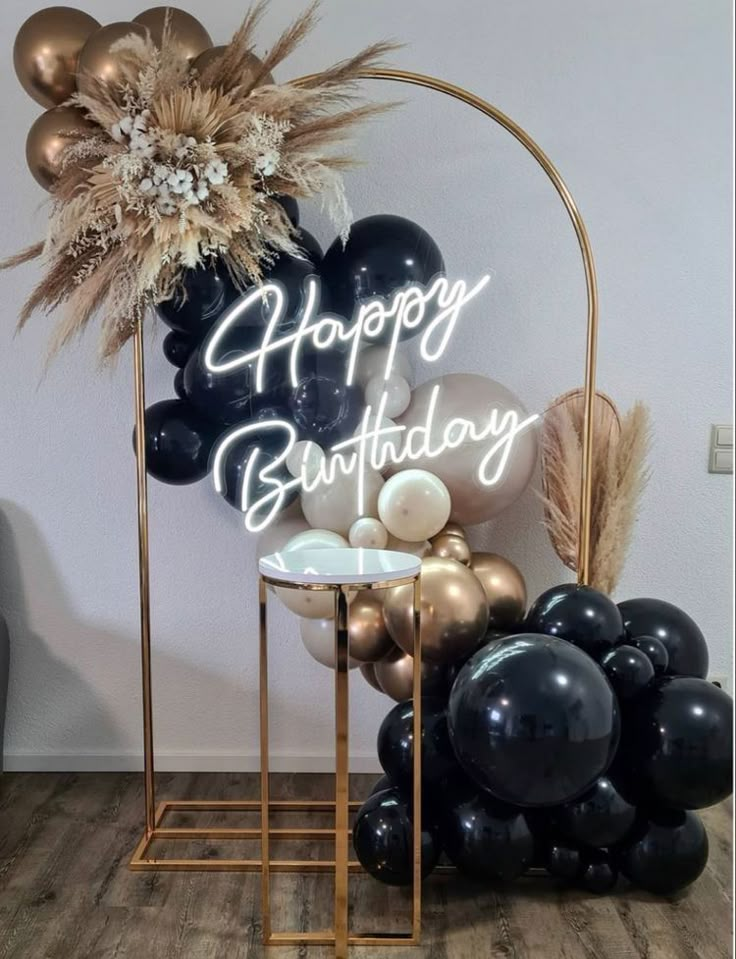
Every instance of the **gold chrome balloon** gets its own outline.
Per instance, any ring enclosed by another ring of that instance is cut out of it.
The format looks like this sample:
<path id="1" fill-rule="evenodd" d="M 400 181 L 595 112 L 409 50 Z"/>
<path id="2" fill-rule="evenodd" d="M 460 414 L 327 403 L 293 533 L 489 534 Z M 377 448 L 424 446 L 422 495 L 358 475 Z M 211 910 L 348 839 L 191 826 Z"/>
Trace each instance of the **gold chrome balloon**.
<path id="1" fill-rule="evenodd" d="M 176 7 L 158 6 L 147 10 L 133 18 L 134 22 L 143 26 L 148 30 L 154 43 L 160 47 L 162 42 L 167 13 L 169 11 L 170 34 L 188 59 L 193 60 L 206 50 L 212 46 L 212 39 L 203 25 L 192 15 Z"/>
<path id="2" fill-rule="evenodd" d="M 449 533 L 444 535 L 439 535 L 432 540 L 432 555 L 442 558 L 454 560 L 461 563 L 466 566 L 470 564 L 471 554 L 471 550 L 467 542 L 463 537 Z"/>
<path id="3" fill-rule="evenodd" d="M 489 628 L 495 630 L 511 629 L 520 626 L 526 613 L 527 593 L 525 580 L 518 568 L 508 560 L 496 554 L 484 552 L 474 552 L 471 557 L 470 568 L 480 582 L 487 598 L 489 614 Z"/>
<path id="4" fill-rule="evenodd" d="M 56 107 L 41 114 L 31 126 L 26 143 L 26 159 L 30 171 L 39 184 L 45 189 L 52 192 L 60 171 L 61 156 L 65 148 L 77 140 L 73 134 L 96 129 L 95 125 L 88 121 L 78 109 L 71 107 Z"/>
<path id="5" fill-rule="evenodd" d="M 146 28 L 137 23 L 121 21 L 105 25 L 91 35 L 83 47 L 79 57 L 77 85 L 80 94 L 89 92 L 89 77 L 91 76 L 111 86 L 117 86 L 122 80 L 119 63 L 119 55 L 111 52 L 111 46 L 119 40 L 131 34 L 146 38 Z"/>
<path id="6" fill-rule="evenodd" d="M 393 644 L 385 624 L 383 613 L 383 604 L 377 593 L 367 590 L 358 593 L 350 608 L 349 615 L 349 651 L 351 657 L 362 662 L 375 662 L 387 654 L 392 649 Z"/>
<path id="7" fill-rule="evenodd" d="M 431 538 L 431 542 L 444 535 L 451 535 L 458 536 L 464 539 L 466 538 L 466 533 L 463 527 L 459 524 L 451 521 L 446 524 L 435 536 Z"/>
<path id="8" fill-rule="evenodd" d="M 359 668 L 363 677 L 369 685 L 377 691 L 382 693 L 383 691 L 379 684 L 375 674 L 375 663 L 364 663 Z"/>
<path id="9" fill-rule="evenodd" d="M 399 649 L 395 649 L 383 659 L 374 665 L 375 676 L 382 692 L 399 703 L 412 698 L 414 661 L 412 656 Z M 423 659 L 421 666 L 421 682 L 423 695 L 431 695 L 445 690 L 446 678 L 444 666 Z"/>
<path id="10" fill-rule="evenodd" d="M 482 585 L 469 568 L 453 560 L 431 556 L 422 561 L 421 578 L 421 638 L 423 659 L 439 663 L 450 663 L 472 652 L 485 634 L 488 624 L 488 605 Z M 409 654 L 413 647 L 413 586 L 409 585 L 387 590 L 384 605 L 384 614 L 389 633 L 396 644 Z M 377 675 L 381 683 L 381 674 L 377 670 Z"/>
<path id="11" fill-rule="evenodd" d="M 200 74 L 214 62 L 221 57 L 226 48 L 225 46 L 215 46 L 206 50 L 194 59 L 192 63 L 192 69 L 196 69 Z M 243 83 L 248 82 L 249 78 L 256 75 L 261 69 L 263 64 L 260 58 L 251 52 L 248 56 L 243 77 Z M 269 85 L 275 83 L 273 75 L 269 72 L 262 79 L 260 85 Z"/>
<path id="12" fill-rule="evenodd" d="M 90 35 L 100 27 L 99 22 L 88 14 L 71 7 L 55 6 L 40 10 L 29 17 L 22 25 L 15 40 L 13 52 L 14 67 L 19 80 L 26 92 L 37 102 L 46 108 L 52 107 L 68 99 L 76 90 L 76 75 L 80 53 Z"/>

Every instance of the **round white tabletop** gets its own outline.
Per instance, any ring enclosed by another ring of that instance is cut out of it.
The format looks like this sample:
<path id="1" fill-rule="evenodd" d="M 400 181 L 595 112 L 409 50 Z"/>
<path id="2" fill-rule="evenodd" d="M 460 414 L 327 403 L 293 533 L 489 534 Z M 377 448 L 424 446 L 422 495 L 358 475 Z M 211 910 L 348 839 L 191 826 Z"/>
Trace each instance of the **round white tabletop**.
<path id="1" fill-rule="evenodd" d="M 386 550 L 359 548 L 326 548 L 280 552 L 262 557 L 259 561 L 259 572 L 270 579 L 298 585 L 360 585 L 400 579 L 416 575 L 421 570 L 421 560 L 412 554 Z"/>

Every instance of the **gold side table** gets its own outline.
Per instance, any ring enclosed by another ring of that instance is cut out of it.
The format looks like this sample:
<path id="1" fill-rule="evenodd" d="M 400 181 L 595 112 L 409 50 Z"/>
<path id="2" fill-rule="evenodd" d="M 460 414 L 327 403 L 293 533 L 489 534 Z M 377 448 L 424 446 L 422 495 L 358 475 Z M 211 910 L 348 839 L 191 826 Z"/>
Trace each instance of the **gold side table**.
<path id="1" fill-rule="evenodd" d="M 421 749 L 413 749 L 413 887 L 411 932 L 362 935 L 350 934 L 348 912 L 348 873 L 361 867 L 349 855 L 350 829 L 349 816 L 351 805 L 348 794 L 349 766 L 348 732 L 349 592 L 361 589 L 381 590 L 413 583 L 413 657 L 414 744 L 421 742 L 420 560 L 411 554 L 382 550 L 344 548 L 297 551 L 273 554 L 259 560 L 260 672 L 260 725 L 262 916 L 263 939 L 265 945 L 334 945 L 336 959 L 347 959 L 349 945 L 418 945 L 420 936 L 421 912 Z M 333 591 L 335 601 L 335 736 L 336 762 L 334 802 L 290 802 L 291 811 L 313 812 L 334 810 L 334 828 L 330 830 L 296 829 L 287 831 L 291 838 L 313 838 L 326 832 L 335 839 L 334 859 L 322 862 L 278 861 L 278 871 L 335 871 L 334 929 L 315 932 L 273 932 L 270 903 L 270 874 L 276 863 L 271 857 L 269 813 L 281 805 L 271 801 L 269 783 L 268 653 L 267 596 L 269 585 L 280 589 Z"/>

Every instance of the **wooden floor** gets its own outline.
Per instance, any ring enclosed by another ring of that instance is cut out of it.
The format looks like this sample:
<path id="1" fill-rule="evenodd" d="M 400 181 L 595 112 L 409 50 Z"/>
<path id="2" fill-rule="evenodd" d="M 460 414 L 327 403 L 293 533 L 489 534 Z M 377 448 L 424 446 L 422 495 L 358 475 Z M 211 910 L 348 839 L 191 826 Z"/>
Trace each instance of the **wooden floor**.
<path id="1" fill-rule="evenodd" d="M 258 874 L 210 873 L 130 873 L 126 864 L 140 834 L 143 778 L 137 774 L 6 774 L 0 777 L 0 958 L 7 959 L 255 959 L 266 954 L 272 959 L 323 959 L 331 954 L 327 947 L 263 949 L 260 943 Z M 353 949 L 355 957 L 406 959 L 486 959 L 490 957 L 537 959 L 718 959 L 731 955 L 732 870 L 731 807 L 725 804 L 703 812 L 712 845 L 709 866 L 699 881 L 678 899 L 661 901 L 621 883 L 615 895 L 601 898 L 563 888 L 543 877 L 527 878 L 509 887 L 482 888 L 452 876 L 435 876 L 424 885 L 423 944 L 418 950 L 406 947 Z M 331 881 L 328 876 L 275 876 L 273 894 L 276 926 L 318 929 L 330 925 Z M 364 875 L 351 878 L 352 924 L 355 929 L 372 931 L 408 916 L 408 893 L 383 887 Z M 256 798 L 257 779 L 248 775 L 166 774 L 158 776 L 159 798 Z M 328 797 L 328 777 L 275 777 L 277 797 Z M 204 843 L 199 848 L 177 845 L 176 854 L 258 856 L 257 850 Z M 171 825 L 251 825 L 221 813 L 207 820 L 181 815 Z M 283 855 L 308 856 L 316 851 L 294 843 Z M 370 778 L 356 777 L 356 796 L 365 795 Z"/>

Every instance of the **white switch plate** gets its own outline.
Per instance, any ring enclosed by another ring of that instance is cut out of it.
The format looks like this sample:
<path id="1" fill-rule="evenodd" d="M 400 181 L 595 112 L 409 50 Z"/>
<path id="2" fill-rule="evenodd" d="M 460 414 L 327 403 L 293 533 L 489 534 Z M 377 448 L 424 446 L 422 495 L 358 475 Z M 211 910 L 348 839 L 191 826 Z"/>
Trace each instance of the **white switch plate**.
<path id="1" fill-rule="evenodd" d="M 711 428 L 711 439 L 709 461 L 709 473 L 733 474 L 733 426 L 726 424 L 714 424 Z"/>

